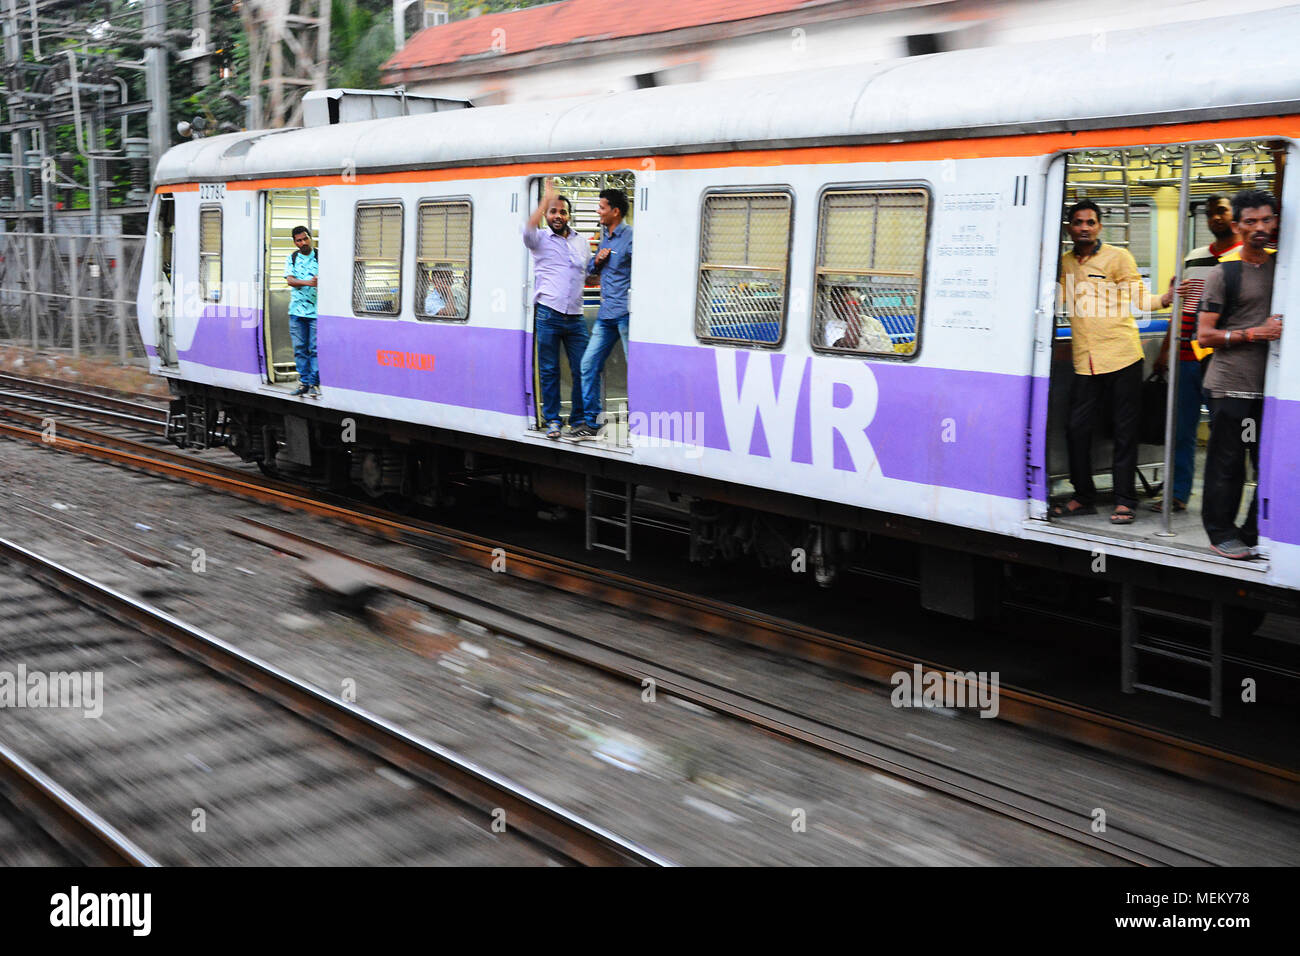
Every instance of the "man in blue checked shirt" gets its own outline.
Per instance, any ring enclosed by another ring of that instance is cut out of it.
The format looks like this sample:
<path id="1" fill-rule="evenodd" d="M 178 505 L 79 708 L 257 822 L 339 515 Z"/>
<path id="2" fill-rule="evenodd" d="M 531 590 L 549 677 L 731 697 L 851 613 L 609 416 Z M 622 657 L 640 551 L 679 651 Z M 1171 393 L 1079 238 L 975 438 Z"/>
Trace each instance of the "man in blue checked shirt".
<path id="1" fill-rule="evenodd" d="M 287 258 L 284 275 L 286 282 L 292 289 L 289 308 L 290 333 L 294 349 L 294 356 L 300 384 L 294 396 L 320 397 L 316 331 L 318 258 L 317 252 L 313 249 L 309 230 L 301 225 L 294 228 L 291 235 L 298 250 Z"/>
<path id="2" fill-rule="evenodd" d="M 600 276 L 601 304 L 581 364 L 585 423 L 571 430 L 571 438 L 588 441 L 598 437 L 599 417 L 602 407 L 602 385 L 603 367 L 616 341 L 621 340 L 626 359 L 628 351 L 629 309 L 628 300 L 632 259 L 633 237 L 631 227 L 624 222 L 629 206 L 626 194 L 621 189 L 609 188 L 601 191 L 598 212 L 602 227 L 602 238 L 588 269 L 589 274 L 596 274 Z"/>

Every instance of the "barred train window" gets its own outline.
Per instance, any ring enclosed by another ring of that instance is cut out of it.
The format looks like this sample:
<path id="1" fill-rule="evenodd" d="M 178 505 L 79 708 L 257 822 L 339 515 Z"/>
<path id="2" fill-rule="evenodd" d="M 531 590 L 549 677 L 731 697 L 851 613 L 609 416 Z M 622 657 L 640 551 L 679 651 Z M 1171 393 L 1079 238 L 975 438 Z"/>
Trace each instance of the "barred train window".
<path id="1" fill-rule="evenodd" d="M 467 201 L 421 202 L 417 212 L 417 281 L 415 293 L 415 312 L 421 318 L 468 319 L 469 301 L 471 229 L 471 204 Z"/>
<path id="2" fill-rule="evenodd" d="M 357 204 L 355 220 L 353 311 L 358 314 L 399 314 L 401 309 L 401 277 L 403 210 L 402 204 Z"/>
<path id="3" fill-rule="evenodd" d="M 886 189 L 878 190 L 835 190 L 823 194 L 819 216 L 813 346 L 859 353 L 908 356 L 916 353 L 922 304 L 922 290 L 929 203 L 928 193 L 921 189 Z"/>
<path id="4" fill-rule="evenodd" d="M 702 213 L 700 268 L 695 329 L 699 339 L 762 345 L 778 345 L 784 333 L 792 198 L 785 192 L 727 193 L 707 196 Z"/>
<path id="5" fill-rule="evenodd" d="M 201 299 L 206 302 L 215 302 L 220 301 L 222 268 L 222 210 L 218 207 L 204 207 L 200 209 L 199 230 L 199 278 Z"/>

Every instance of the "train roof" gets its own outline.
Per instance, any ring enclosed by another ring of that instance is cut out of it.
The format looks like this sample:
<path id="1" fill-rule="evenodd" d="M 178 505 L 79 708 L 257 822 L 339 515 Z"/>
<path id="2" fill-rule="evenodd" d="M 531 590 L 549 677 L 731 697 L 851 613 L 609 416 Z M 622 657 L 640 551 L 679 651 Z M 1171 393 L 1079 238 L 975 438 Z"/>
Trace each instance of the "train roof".
<path id="1" fill-rule="evenodd" d="M 968 137 L 1192 121 L 1296 112 L 1300 87 L 1300 8 L 1294 7 L 1149 28 L 961 51 L 866 64 L 678 85 L 581 98 L 534 102 L 306 128 L 252 131 L 210 137 L 173 147 L 159 161 L 156 184 L 371 172 L 527 161 L 665 154 L 745 148 Z"/>

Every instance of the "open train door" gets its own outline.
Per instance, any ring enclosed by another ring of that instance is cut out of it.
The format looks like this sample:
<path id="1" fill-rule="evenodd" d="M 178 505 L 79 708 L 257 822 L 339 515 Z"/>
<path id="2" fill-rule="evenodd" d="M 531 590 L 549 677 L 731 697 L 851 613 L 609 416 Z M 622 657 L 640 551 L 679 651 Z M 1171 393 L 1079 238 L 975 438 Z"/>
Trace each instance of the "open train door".
<path id="1" fill-rule="evenodd" d="M 156 286 L 152 300 L 155 313 L 157 350 L 161 364 L 174 367 L 177 363 L 174 328 L 174 307 L 175 203 L 172 194 L 161 194 L 158 198 L 158 206 L 154 222 L 154 241 L 158 250 L 155 277 Z"/>
<path id="2" fill-rule="evenodd" d="M 1057 342 L 1058 320 L 1056 313 L 1057 282 L 1061 231 L 1060 210 L 1055 198 L 1061 195 L 1064 188 L 1066 163 L 1066 155 L 1058 155 L 1051 160 L 1046 175 L 1044 211 L 1035 325 L 1031 396 L 1026 448 L 1028 517 L 1046 520 L 1051 482 L 1047 451 L 1049 391 L 1054 348 Z"/>
<path id="3" fill-rule="evenodd" d="M 296 251 L 292 236 L 293 229 L 300 225 L 307 227 L 316 248 L 320 218 L 320 201 L 318 189 L 312 188 L 269 190 L 263 193 L 262 216 L 262 285 L 260 291 L 263 319 L 261 345 L 266 379 L 269 383 L 285 385 L 298 382 L 289 322 L 290 289 L 283 278 L 286 262 Z"/>
<path id="4" fill-rule="evenodd" d="M 1105 395 L 1094 419 L 1091 475 L 1102 505 L 1079 515 L 1051 520 L 1051 533 L 1088 542 L 1113 541 L 1132 549 L 1179 559 L 1185 556 L 1218 560 L 1203 521 L 1210 415 L 1215 399 L 1201 384 L 1213 365 L 1193 347 L 1201 290 L 1218 264 L 1240 256 L 1239 241 L 1227 219 L 1210 213 L 1229 205 L 1239 190 L 1265 190 L 1281 197 L 1288 142 L 1270 135 L 1257 135 L 1240 139 L 1083 147 L 1051 159 L 1044 206 L 1027 456 L 1027 510 L 1030 518 L 1046 519 L 1053 491 L 1064 504 L 1073 491 L 1065 432 L 1075 377 L 1071 317 L 1081 325 L 1093 315 L 1113 321 L 1113 303 L 1130 303 L 1141 351 L 1140 425 L 1134 429 L 1136 518 L 1116 523 L 1109 513 L 1115 418 Z M 1061 257 L 1072 245 L 1063 230 L 1064 212 L 1081 199 L 1098 206 L 1102 243 L 1128 251 L 1144 288 L 1120 289 L 1103 265 L 1083 269 L 1060 284 Z M 1247 466 L 1233 524 L 1244 528 L 1257 487 L 1261 537 L 1276 529 L 1276 488 L 1287 486 L 1275 470 L 1282 439 L 1274 415 L 1263 414 L 1262 429 L 1251 432 L 1260 467 Z M 1274 347 L 1262 387 L 1263 398 L 1276 403 L 1283 380 L 1276 372 L 1279 349 Z M 1285 259 L 1280 259 L 1271 310 L 1281 312 L 1286 293 Z M 1272 554 L 1265 541 L 1247 566 L 1255 573 L 1266 571 Z M 1187 309 L 1180 294 L 1165 308 L 1154 301 L 1167 289 L 1177 289 L 1186 277 Z M 1165 499 L 1178 503 L 1166 510 Z"/>

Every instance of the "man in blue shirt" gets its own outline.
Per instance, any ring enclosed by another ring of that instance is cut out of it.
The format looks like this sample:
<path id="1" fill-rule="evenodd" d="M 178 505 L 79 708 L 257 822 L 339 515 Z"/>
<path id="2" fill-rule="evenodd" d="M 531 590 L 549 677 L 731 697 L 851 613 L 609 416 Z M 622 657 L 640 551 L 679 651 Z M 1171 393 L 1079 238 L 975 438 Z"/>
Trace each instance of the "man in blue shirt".
<path id="1" fill-rule="evenodd" d="M 315 398 L 320 396 L 316 333 L 318 256 L 313 248 L 309 230 L 301 225 L 294 228 L 292 235 L 297 251 L 289 256 L 286 262 L 284 275 L 286 282 L 292 289 L 289 310 L 290 329 L 300 386 L 293 394 Z"/>
<path id="2" fill-rule="evenodd" d="M 601 191 L 598 212 L 602 228 L 602 238 L 587 271 L 600 276 L 601 303 L 581 365 L 585 422 L 571 430 L 571 438 L 590 441 L 598 436 L 599 416 L 602 409 L 602 378 L 604 364 L 617 339 L 621 340 L 626 360 L 628 352 L 629 308 L 628 302 L 633 244 L 632 228 L 624 222 L 629 206 L 626 194 L 620 189 L 611 188 Z"/>

